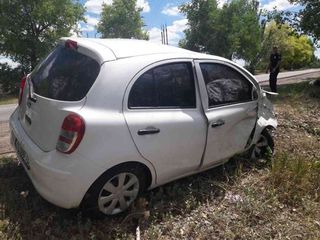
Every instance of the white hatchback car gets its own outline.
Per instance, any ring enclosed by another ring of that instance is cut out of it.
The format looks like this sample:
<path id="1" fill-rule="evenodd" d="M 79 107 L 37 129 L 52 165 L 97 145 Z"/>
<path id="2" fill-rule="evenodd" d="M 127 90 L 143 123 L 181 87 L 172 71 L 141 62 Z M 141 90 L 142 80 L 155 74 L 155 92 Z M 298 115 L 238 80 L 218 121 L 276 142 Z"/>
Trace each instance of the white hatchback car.
<path id="1" fill-rule="evenodd" d="M 20 92 L 19 105 L 10 118 L 10 123 L 12 134 L 11 141 L 16 150 L 18 157 L 38 192 L 51 203 L 64 208 L 74 208 L 81 205 L 97 213 L 112 215 L 125 211 L 142 190 L 154 188 L 170 181 L 208 169 L 226 162 L 233 155 L 252 149 L 252 155 L 261 155 L 269 147 L 273 150 L 273 142 L 267 130 L 277 125 L 271 104 L 253 76 L 243 68 L 228 60 L 218 57 L 138 40 L 108 39 L 62 38 L 56 48 L 26 77 L 22 79 Z"/>

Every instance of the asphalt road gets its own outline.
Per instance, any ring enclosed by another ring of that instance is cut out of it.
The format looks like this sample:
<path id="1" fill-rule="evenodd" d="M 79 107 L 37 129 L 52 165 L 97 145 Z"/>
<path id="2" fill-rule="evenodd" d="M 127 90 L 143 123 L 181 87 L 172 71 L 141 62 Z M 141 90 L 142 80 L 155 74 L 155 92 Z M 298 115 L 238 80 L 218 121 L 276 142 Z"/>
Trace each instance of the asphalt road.
<path id="1" fill-rule="evenodd" d="M 8 121 L 10 116 L 14 111 L 17 106 L 17 104 L 9 104 L 7 105 L 0 105 L 0 122 L 7 121 Z"/>
<path id="2" fill-rule="evenodd" d="M 310 69 L 297 71 L 281 72 L 279 73 L 278 78 L 279 79 L 288 78 L 296 76 L 308 74 L 313 73 L 320 72 L 320 71 L 319 67 L 318 69 Z M 256 78 L 258 82 L 267 82 L 269 79 L 269 74 L 258 74 L 260 75 L 255 75 L 255 79 Z"/>
<path id="3" fill-rule="evenodd" d="M 282 78 L 283 79 L 290 78 L 296 76 L 301 76 L 319 72 L 320 74 L 320 69 L 307 69 L 309 70 L 293 71 L 287 72 L 283 72 L 279 73 L 278 79 L 279 79 L 278 83 L 280 83 Z M 11 104 L 7 105 L 0 105 L 0 122 L 7 121 L 8 121 L 10 116 L 16 108 L 17 104 Z M 255 76 L 259 83 L 264 83 L 268 82 L 269 76 L 269 74 L 260 74 Z"/>

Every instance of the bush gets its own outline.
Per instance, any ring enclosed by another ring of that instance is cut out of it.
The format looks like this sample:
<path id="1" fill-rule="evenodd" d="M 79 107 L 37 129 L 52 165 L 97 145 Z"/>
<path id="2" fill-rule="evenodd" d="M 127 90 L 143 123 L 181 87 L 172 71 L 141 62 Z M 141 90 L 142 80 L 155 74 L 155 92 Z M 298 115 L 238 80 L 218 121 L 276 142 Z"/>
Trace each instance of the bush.
<path id="1" fill-rule="evenodd" d="M 22 67 L 12 68 L 6 63 L 4 64 L 0 64 L 0 86 L 3 93 L 8 94 L 17 94 L 19 91 L 19 84 L 23 75 L 23 71 Z"/>

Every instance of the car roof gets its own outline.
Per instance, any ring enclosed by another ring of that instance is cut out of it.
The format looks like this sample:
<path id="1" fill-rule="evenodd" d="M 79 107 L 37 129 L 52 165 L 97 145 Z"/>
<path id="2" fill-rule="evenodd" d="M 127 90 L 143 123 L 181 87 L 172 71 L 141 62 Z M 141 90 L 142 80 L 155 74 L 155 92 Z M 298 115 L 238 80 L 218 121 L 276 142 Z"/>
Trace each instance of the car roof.
<path id="1" fill-rule="evenodd" d="M 111 39 L 89 38 L 61 38 L 61 41 L 71 40 L 77 42 L 81 46 L 89 49 L 94 51 L 102 57 L 104 61 L 138 56 L 150 55 L 155 54 L 175 54 L 179 57 L 186 57 L 204 59 L 214 59 L 227 60 L 220 57 L 191 51 L 177 47 L 167 45 L 159 44 L 144 40 L 128 39 Z M 101 53 L 103 48 L 105 49 L 105 53 Z M 113 59 L 110 55 L 110 51 L 113 55 Z"/>

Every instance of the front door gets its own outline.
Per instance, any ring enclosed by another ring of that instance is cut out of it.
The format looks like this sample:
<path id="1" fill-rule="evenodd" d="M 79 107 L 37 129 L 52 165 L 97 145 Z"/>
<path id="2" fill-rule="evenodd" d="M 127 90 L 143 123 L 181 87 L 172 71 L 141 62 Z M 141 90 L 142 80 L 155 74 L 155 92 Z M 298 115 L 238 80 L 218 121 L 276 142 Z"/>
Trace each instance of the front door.
<path id="1" fill-rule="evenodd" d="M 197 86 L 194 79 L 193 62 L 189 60 L 175 60 L 167 62 L 158 63 L 149 67 L 141 72 L 129 85 L 124 101 L 124 113 L 130 132 L 138 150 L 142 156 L 153 164 L 156 170 L 158 184 L 163 183 L 195 170 L 199 167 L 204 150 L 206 139 L 207 124 L 205 117 L 202 113 L 200 99 Z"/>
<path id="2" fill-rule="evenodd" d="M 258 104 L 256 90 L 253 84 L 235 67 L 231 64 L 221 62 L 197 61 L 196 64 L 197 73 L 199 77 L 199 86 L 201 90 L 202 101 L 204 109 L 208 122 L 208 132 L 206 149 L 202 164 L 202 168 L 217 164 L 244 150 L 254 129 L 257 119 Z"/>

